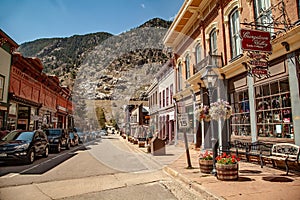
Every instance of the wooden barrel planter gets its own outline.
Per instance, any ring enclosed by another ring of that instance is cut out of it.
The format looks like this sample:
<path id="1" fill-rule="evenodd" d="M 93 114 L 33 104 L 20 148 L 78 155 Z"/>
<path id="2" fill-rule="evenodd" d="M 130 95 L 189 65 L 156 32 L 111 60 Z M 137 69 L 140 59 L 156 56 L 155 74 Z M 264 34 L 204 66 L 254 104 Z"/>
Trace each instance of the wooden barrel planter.
<path id="1" fill-rule="evenodd" d="M 199 164 L 201 173 L 211 174 L 210 173 L 212 172 L 213 166 L 213 160 L 207 160 L 199 159 Z"/>
<path id="2" fill-rule="evenodd" d="M 217 177 L 219 180 L 227 181 L 238 180 L 238 163 L 234 164 L 220 164 L 216 163 L 216 167 Z"/>

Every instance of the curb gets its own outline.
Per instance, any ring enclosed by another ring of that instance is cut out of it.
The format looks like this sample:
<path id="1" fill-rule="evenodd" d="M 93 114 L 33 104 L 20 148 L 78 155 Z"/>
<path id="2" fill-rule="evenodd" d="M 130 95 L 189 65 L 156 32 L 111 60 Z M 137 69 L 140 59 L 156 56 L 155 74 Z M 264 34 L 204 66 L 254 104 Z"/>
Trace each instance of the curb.
<path id="1" fill-rule="evenodd" d="M 175 170 L 167 166 L 165 166 L 164 168 L 163 166 L 163 171 L 167 174 L 176 179 L 177 179 L 182 182 L 189 186 L 191 188 L 198 192 L 204 199 L 210 199 L 221 200 L 225 200 L 225 199 L 214 194 L 208 191 L 203 187 L 196 182 L 192 181 Z"/>

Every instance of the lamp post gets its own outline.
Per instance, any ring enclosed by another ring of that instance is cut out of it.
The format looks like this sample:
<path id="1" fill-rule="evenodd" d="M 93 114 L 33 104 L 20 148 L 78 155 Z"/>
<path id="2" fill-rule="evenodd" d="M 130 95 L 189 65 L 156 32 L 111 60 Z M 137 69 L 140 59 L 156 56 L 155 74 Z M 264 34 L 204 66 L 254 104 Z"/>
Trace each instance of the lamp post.
<path id="1" fill-rule="evenodd" d="M 214 86 L 217 80 L 218 76 L 214 71 L 212 68 L 214 67 L 210 65 L 209 64 L 206 68 L 206 71 L 201 78 L 203 81 L 208 90 L 209 99 L 210 105 L 212 102 L 212 93 L 215 88 L 215 86 Z M 211 138 L 213 154 L 213 167 L 212 174 L 216 175 L 216 158 L 217 154 L 216 143 L 217 140 L 214 133 L 213 128 L 212 121 L 210 125 L 211 129 L 211 132 L 212 138 Z"/>

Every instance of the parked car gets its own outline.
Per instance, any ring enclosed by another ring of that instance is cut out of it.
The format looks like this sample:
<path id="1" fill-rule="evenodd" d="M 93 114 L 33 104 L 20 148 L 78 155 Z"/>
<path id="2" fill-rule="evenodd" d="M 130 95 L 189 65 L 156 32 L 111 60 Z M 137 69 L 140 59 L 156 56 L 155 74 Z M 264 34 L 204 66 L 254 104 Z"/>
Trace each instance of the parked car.
<path id="1" fill-rule="evenodd" d="M 79 145 L 79 138 L 78 134 L 74 132 L 70 132 L 69 134 L 70 138 L 70 142 L 71 146 L 75 146 Z"/>
<path id="2" fill-rule="evenodd" d="M 54 128 L 52 129 L 47 129 L 43 131 L 47 134 L 45 135 L 47 135 L 50 146 L 50 150 L 54 150 L 58 153 L 60 152 L 62 147 L 67 148 L 65 149 L 70 149 L 70 144 L 71 146 L 69 134 L 66 130 L 59 128 L 54 129 Z"/>
<path id="3" fill-rule="evenodd" d="M 86 142 L 87 140 L 87 135 L 85 133 L 78 131 L 77 133 L 79 137 L 79 143 L 81 144 Z"/>
<path id="4" fill-rule="evenodd" d="M 49 145 L 46 134 L 41 130 L 30 131 L 20 130 L 16 130 L 9 133 L 0 140 L 0 161 L 20 161 L 25 162 L 29 164 L 33 163 L 36 157 L 39 156 L 48 157 L 49 149 Z"/>
<path id="5" fill-rule="evenodd" d="M 107 136 L 108 134 L 106 130 L 105 129 L 101 129 L 103 130 L 100 130 L 100 136 Z"/>

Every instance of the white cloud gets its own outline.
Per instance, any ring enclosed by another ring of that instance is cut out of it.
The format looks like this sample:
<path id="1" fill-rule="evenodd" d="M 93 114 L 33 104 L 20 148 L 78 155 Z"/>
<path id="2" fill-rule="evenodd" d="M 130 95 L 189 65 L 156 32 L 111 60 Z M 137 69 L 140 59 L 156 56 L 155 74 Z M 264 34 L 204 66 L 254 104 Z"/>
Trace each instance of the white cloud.
<path id="1" fill-rule="evenodd" d="M 144 10 L 145 7 L 145 4 L 141 4 L 141 6 Z"/>

